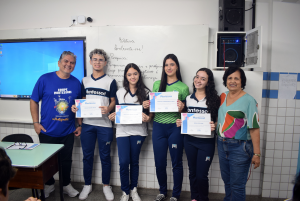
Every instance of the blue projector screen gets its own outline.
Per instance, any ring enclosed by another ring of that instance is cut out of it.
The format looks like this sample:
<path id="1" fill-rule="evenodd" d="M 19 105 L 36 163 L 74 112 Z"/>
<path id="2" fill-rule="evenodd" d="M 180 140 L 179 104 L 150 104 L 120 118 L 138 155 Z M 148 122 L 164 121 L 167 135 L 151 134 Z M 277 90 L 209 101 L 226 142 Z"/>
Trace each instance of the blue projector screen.
<path id="1" fill-rule="evenodd" d="M 46 41 L 24 42 L 0 42 L 0 98 L 13 98 L 22 99 L 30 98 L 35 84 L 40 76 L 47 73 L 59 70 L 58 63 L 57 65 L 60 56 L 63 51 L 72 51 L 77 57 L 75 69 L 71 74 L 81 81 L 85 74 L 84 59 L 85 54 L 84 47 L 84 40 L 72 40 L 68 41 L 64 40 L 65 41 Z"/>

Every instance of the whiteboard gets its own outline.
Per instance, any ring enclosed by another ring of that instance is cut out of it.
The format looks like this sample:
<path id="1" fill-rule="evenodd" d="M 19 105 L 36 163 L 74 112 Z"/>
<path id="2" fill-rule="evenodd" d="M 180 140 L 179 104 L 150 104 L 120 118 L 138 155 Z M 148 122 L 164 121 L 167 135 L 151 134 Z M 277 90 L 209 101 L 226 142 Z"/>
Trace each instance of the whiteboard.
<path id="1" fill-rule="evenodd" d="M 197 70 L 203 67 L 207 67 L 208 53 L 208 38 L 209 30 L 207 25 L 184 25 L 180 26 L 119 26 L 87 27 L 52 28 L 38 29 L 16 30 L 0 30 L 0 39 L 24 39 L 74 37 L 86 37 L 86 63 L 87 75 L 92 74 L 92 68 L 89 63 L 89 52 L 96 48 L 104 49 L 110 57 L 107 67 L 107 74 L 115 78 L 120 87 L 123 78 L 124 68 L 128 63 L 136 63 L 141 69 L 146 84 L 151 90 L 154 81 L 160 79 L 161 75 L 163 58 L 168 54 L 173 53 L 178 57 L 180 64 L 183 81 L 190 87 L 190 93 L 192 90 L 192 80 Z M 32 122 L 28 100 L 6 100 L 0 99 L 0 121 L 7 122 L 13 122 L 28 123 Z"/>
<path id="2" fill-rule="evenodd" d="M 151 90 L 154 82 L 159 79 L 160 81 L 164 57 L 168 54 L 172 53 L 176 55 L 179 61 L 180 65 L 183 82 L 192 87 L 192 80 L 195 73 L 200 67 L 207 67 L 208 37 L 208 27 L 203 25 L 195 25 L 193 26 L 159 26 L 151 27 L 147 26 L 143 27 L 103 27 L 99 33 L 99 43 L 98 47 L 104 47 L 110 58 L 108 63 L 106 72 L 117 81 L 119 86 L 122 86 L 125 66 L 129 63 L 134 63 L 138 65 L 142 72 L 144 81 Z"/>

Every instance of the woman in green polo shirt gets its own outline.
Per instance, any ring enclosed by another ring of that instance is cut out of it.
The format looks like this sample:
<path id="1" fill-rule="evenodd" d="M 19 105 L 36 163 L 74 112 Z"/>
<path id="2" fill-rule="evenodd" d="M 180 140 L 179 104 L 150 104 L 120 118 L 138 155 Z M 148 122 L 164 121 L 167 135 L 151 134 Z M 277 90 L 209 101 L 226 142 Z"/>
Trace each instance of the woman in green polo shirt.
<path id="1" fill-rule="evenodd" d="M 177 57 L 173 54 L 169 54 L 164 58 L 162 71 L 161 80 L 155 82 L 153 86 L 153 92 L 178 92 L 178 112 L 156 112 L 154 116 L 153 131 L 152 136 L 157 178 L 160 186 L 160 195 L 159 193 L 154 201 L 161 201 L 166 199 L 167 193 L 167 175 L 166 171 L 167 161 L 167 155 L 168 147 L 170 153 L 172 162 L 173 178 L 174 183 L 172 196 L 169 201 L 177 201 L 180 195 L 182 186 L 183 176 L 182 156 L 183 154 L 183 135 L 181 135 L 181 127 L 176 127 L 176 120 L 180 117 L 180 113 L 183 109 L 185 104 L 185 99 L 189 94 L 189 89 L 187 85 L 182 82 L 180 71 L 180 66 Z M 143 108 L 149 108 L 149 101 L 144 101 Z"/>

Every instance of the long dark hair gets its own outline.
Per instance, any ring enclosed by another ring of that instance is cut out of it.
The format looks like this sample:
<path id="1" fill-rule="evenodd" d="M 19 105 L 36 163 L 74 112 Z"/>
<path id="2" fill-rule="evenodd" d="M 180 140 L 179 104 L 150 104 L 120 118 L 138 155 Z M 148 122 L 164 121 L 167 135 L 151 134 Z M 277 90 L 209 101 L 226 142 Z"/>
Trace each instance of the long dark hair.
<path id="1" fill-rule="evenodd" d="M 200 68 L 196 73 L 196 75 L 199 71 L 203 71 L 207 73 L 208 77 L 208 81 L 206 86 L 205 87 L 206 100 L 206 104 L 208 108 L 208 111 L 211 115 L 212 120 L 215 122 L 216 122 L 218 114 L 218 110 L 220 105 L 220 98 L 215 88 L 214 78 L 213 74 L 211 70 L 207 68 Z M 193 91 L 196 92 L 196 87 L 195 89 L 194 81 L 193 83 Z"/>
<path id="2" fill-rule="evenodd" d="M 180 70 L 180 67 L 179 62 L 176 56 L 177 55 L 172 54 L 168 54 L 164 59 L 163 61 L 163 65 L 161 79 L 159 90 L 159 92 L 164 92 L 166 91 L 167 79 L 167 75 L 165 71 L 165 64 L 167 59 L 169 59 L 173 60 L 176 64 L 178 68 L 177 72 L 176 70 L 176 75 L 178 80 L 182 81 Z"/>
<path id="3" fill-rule="evenodd" d="M 132 63 L 129 63 L 125 68 L 124 72 L 123 87 L 125 88 L 126 92 L 124 96 L 124 100 L 125 98 L 125 96 L 129 93 L 130 89 L 129 86 L 129 82 L 126 75 L 129 69 L 132 68 L 138 71 L 139 75 L 139 79 L 136 85 L 137 90 L 135 94 L 136 94 L 139 103 L 142 104 L 145 99 L 146 101 L 147 95 L 146 88 L 148 92 L 149 90 L 150 92 L 149 88 L 146 87 L 148 86 L 145 86 L 141 72 L 139 68 L 136 64 Z"/>

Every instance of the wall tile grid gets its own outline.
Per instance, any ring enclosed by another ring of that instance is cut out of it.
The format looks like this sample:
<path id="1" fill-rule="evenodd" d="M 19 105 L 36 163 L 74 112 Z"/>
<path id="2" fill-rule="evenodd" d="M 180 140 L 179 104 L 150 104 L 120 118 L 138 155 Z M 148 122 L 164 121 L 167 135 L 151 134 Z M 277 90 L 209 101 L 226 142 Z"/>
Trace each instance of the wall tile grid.
<path id="1" fill-rule="evenodd" d="M 293 183 L 297 168 L 299 146 L 300 128 L 300 72 L 297 76 L 297 91 L 294 99 L 278 99 L 279 78 L 280 74 L 288 74 L 285 72 L 264 72 L 264 84 L 262 94 L 263 103 L 262 105 L 261 124 L 264 124 L 266 129 L 263 138 L 263 147 L 264 169 L 262 176 L 262 197 L 283 198 L 292 197 Z M 298 73 L 289 73 L 293 75 Z M 263 109 L 265 113 L 263 115 Z"/>

